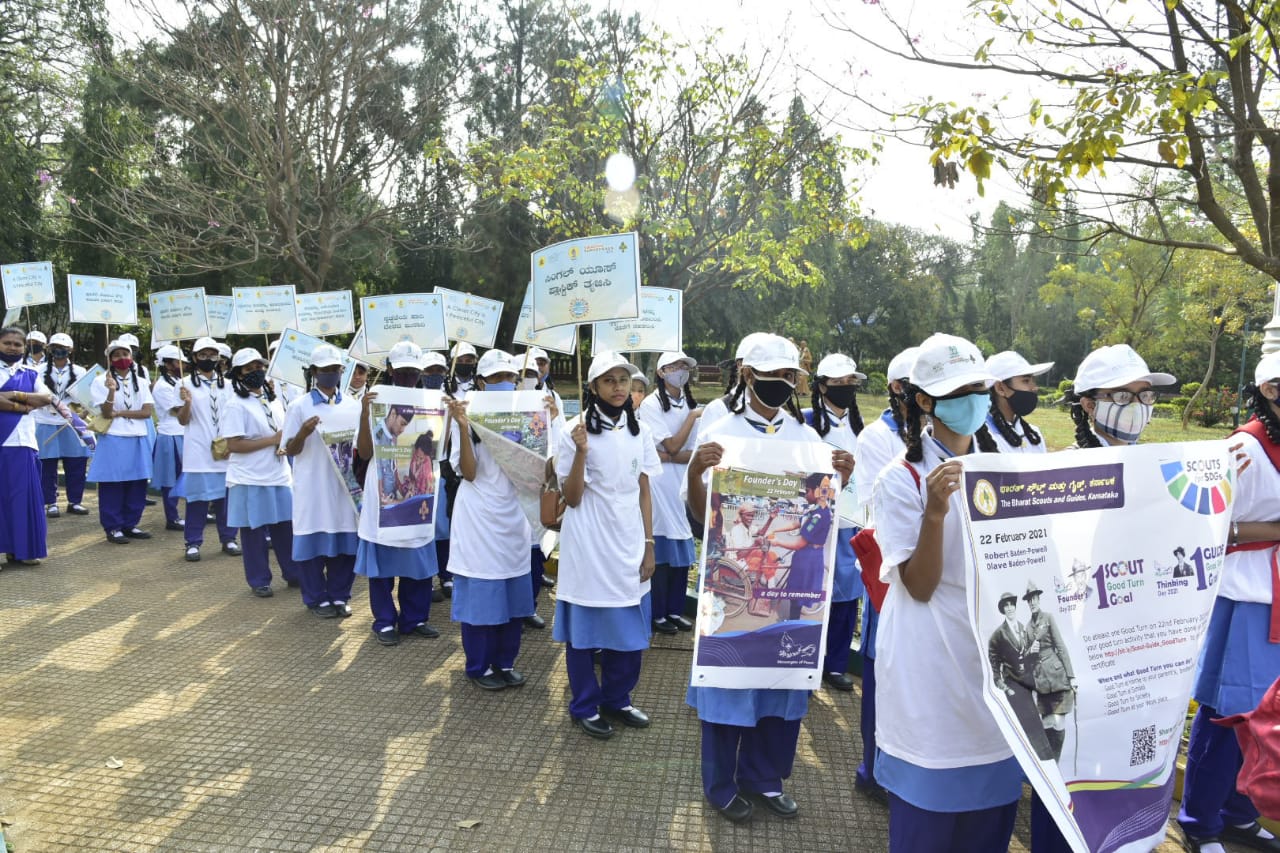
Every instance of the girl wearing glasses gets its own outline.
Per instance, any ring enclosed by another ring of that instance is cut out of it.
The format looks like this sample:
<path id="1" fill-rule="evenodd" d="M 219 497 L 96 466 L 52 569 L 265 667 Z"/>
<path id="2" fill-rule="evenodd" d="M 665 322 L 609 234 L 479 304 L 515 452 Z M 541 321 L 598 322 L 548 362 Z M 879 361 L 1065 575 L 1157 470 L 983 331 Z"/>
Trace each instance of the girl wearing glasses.
<path id="1" fill-rule="evenodd" d="M 1088 448 L 1112 445 L 1136 444 L 1151 419 L 1156 396 L 1153 386 L 1166 386 L 1176 383 L 1171 374 L 1151 372 L 1142 358 L 1125 343 L 1100 348 L 1089 354 L 1080 365 L 1070 393 L 1071 415 L 1076 427 L 1074 448 Z"/>

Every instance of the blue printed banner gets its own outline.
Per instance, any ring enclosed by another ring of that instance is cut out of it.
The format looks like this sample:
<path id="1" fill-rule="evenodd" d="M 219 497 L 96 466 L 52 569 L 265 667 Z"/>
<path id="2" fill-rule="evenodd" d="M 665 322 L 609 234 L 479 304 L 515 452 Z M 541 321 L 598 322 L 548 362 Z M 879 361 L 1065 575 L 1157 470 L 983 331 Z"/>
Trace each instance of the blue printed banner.
<path id="1" fill-rule="evenodd" d="M 669 352 L 682 350 L 682 292 L 675 289 L 651 287 L 641 287 L 641 316 L 634 319 L 600 322 L 593 324 L 592 341 L 592 355 L 604 351 L 627 352 Z"/>
<path id="2" fill-rule="evenodd" d="M 610 320 L 635 318 L 640 315 L 640 278 L 637 233 L 630 232 L 564 241 L 534 252 L 531 257 L 532 307 L 531 328 L 536 331 L 553 327 Z"/>
<path id="3" fill-rule="evenodd" d="M 399 341 L 412 341 L 424 350 L 446 349 L 448 345 L 442 296 L 430 293 L 392 294 L 362 298 L 360 302 L 363 339 L 363 351 L 365 355 L 385 355 Z"/>
<path id="4" fill-rule="evenodd" d="M 133 326 L 138 324 L 136 296 L 136 284 L 134 280 L 71 274 L 68 277 L 69 308 L 70 322 Z"/>
<path id="5" fill-rule="evenodd" d="M 153 341 L 166 340 L 188 340 L 210 335 L 204 288 L 186 289 L 153 293 L 149 297 Z"/>
<path id="6" fill-rule="evenodd" d="M 296 289 L 294 285 L 277 285 L 264 287 L 237 287 L 232 289 L 233 310 L 229 331 L 236 334 L 259 334 L 266 335 L 280 333 L 289 328 L 297 328 Z"/>
<path id="7" fill-rule="evenodd" d="M 0 266 L 0 282 L 2 282 L 5 305 L 10 310 L 20 307 L 54 303 L 56 298 L 52 262 L 45 261 L 10 264 Z"/>
<path id="8" fill-rule="evenodd" d="M 449 340 L 467 342 L 480 347 L 493 347 L 502 315 L 503 302 L 443 288 L 437 286 L 433 292 L 442 297 L 446 329 Z"/>

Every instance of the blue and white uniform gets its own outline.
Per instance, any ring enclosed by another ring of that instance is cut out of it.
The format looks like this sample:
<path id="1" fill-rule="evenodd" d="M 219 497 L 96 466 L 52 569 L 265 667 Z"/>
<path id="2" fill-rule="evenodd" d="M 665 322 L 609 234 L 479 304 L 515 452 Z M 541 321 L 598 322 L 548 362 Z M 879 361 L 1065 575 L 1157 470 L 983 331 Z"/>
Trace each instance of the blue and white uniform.
<path id="1" fill-rule="evenodd" d="M 651 483 L 655 571 L 652 581 L 652 596 L 654 615 L 660 621 L 676 616 L 683 616 L 687 594 L 689 568 L 693 564 L 695 555 L 694 540 L 681 492 L 688 464 L 666 461 L 662 463 L 663 476 Z M 641 403 L 637 416 L 651 431 L 656 448 L 678 433 L 691 414 L 683 396 L 669 395 L 668 400 L 670 408 L 664 412 L 659 394 L 655 391 Z M 692 450 L 697 429 L 691 429 L 681 451 Z"/>
<path id="2" fill-rule="evenodd" d="M 286 457 L 277 453 L 277 445 L 270 445 L 247 453 L 231 452 L 227 468 L 227 520 L 230 527 L 239 528 L 246 581 L 252 589 L 270 587 L 272 577 L 269 566 L 268 541 L 277 558 L 282 576 L 286 581 L 296 581 L 298 574 L 292 556 L 293 520 L 292 473 Z M 285 415 L 279 400 L 268 400 L 265 394 L 250 394 L 243 398 L 233 392 L 219 412 L 219 435 L 224 438 L 259 439 L 274 435 L 282 428 Z"/>
<path id="3" fill-rule="evenodd" d="M 161 493 L 166 523 L 175 524 L 179 521 L 177 503 L 179 498 L 172 492 L 182 474 L 185 430 L 175 412 L 184 406 L 179 394 L 181 384 L 162 374 L 152 389 L 156 415 L 156 440 L 153 451 L 153 467 L 151 487 Z"/>
<path id="4" fill-rule="evenodd" d="M 88 473 L 88 481 L 99 484 L 98 495 L 100 522 L 108 535 L 136 530 L 145 508 L 147 486 L 152 474 L 152 443 L 148 435 L 152 418 L 125 418 L 117 416 L 125 412 L 141 412 L 154 402 L 146 380 L 140 375 L 128 372 L 123 376 L 115 375 L 117 386 L 113 396 L 113 415 L 108 431 L 99 437 L 97 449 Z M 91 387 L 91 401 L 98 412 L 111 393 L 104 381 L 115 372 L 110 371 L 96 378 Z"/>
<path id="5" fill-rule="evenodd" d="M 202 546 L 207 515 L 212 503 L 220 542 L 224 545 L 236 541 L 236 528 L 227 522 L 227 476 L 228 460 L 213 458 L 212 443 L 220 434 L 220 420 L 230 400 L 235 397 L 230 380 L 219 378 L 216 373 L 203 374 L 192 371 L 181 382 L 191 395 L 191 414 L 184 433 L 182 477 L 173 494 L 185 498 L 184 542 L 189 548 Z"/>
<path id="6" fill-rule="evenodd" d="M 33 413 L 36 430 L 36 439 L 41 462 L 43 495 L 46 508 L 56 507 L 58 496 L 58 470 L 60 461 L 65 474 L 68 507 L 82 504 L 85 488 L 87 467 L 93 451 L 78 435 L 76 430 L 66 425 L 66 421 L 53 406 L 45 406 Z M 64 404 L 69 401 L 68 389 L 86 374 L 85 369 L 68 361 L 61 368 L 52 362 L 39 371 L 40 384 L 59 402 Z"/>
<path id="7" fill-rule="evenodd" d="M 0 553 L 20 561 L 43 559 L 46 555 L 46 520 L 43 509 L 36 441 L 36 427 L 33 413 L 0 412 L 0 481 L 5 484 L 5 511 L 0 513 Z M 35 369 L 25 366 L 19 361 L 11 365 L 0 362 L 0 391 L 13 392 L 40 393 L 43 386 Z"/>

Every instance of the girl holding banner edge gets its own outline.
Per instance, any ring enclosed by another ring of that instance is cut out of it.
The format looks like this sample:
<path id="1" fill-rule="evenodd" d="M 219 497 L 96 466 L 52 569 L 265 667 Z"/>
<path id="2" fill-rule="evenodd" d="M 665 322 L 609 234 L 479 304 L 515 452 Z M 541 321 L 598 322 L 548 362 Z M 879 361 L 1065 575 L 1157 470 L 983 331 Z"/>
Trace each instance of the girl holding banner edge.
<path id="1" fill-rule="evenodd" d="M 0 480 L 6 484 L 6 508 L 0 515 L 0 551 L 10 561 L 23 565 L 35 565 L 47 555 L 46 539 L 47 523 L 43 510 L 34 418 L 28 416 L 37 409 L 52 403 L 52 395 L 38 390 L 38 371 L 22 363 L 25 338 L 23 330 L 16 327 L 0 328 Z"/>
<path id="2" fill-rule="evenodd" d="M 55 401 L 50 406 L 37 410 L 35 417 L 37 440 L 42 469 L 42 482 L 46 517 L 55 518 L 61 515 L 57 504 L 58 492 L 58 469 L 60 460 L 65 476 L 68 514 L 87 515 L 88 511 L 82 504 L 85 489 L 87 468 L 92 451 L 54 406 L 67 402 L 69 389 L 84 376 L 84 368 L 76 366 L 72 360 L 74 342 L 65 332 L 51 335 L 48 354 L 42 374 L 43 382 Z"/>
<path id="3" fill-rule="evenodd" d="M 131 539 L 151 539 L 151 534 L 138 528 L 145 506 L 148 482 L 152 474 L 152 443 L 148 436 L 148 424 L 152 424 L 154 405 L 148 382 L 139 379 L 139 371 L 133 361 L 130 346 L 121 340 L 110 342 L 105 351 L 110 368 L 93 382 L 90 398 L 102 416 L 110 420 L 108 431 L 99 438 L 93 464 L 88 473 L 88 481 L 97 483 L 100 521 L 109 541 L 115 544 L 128 544 Z"/>

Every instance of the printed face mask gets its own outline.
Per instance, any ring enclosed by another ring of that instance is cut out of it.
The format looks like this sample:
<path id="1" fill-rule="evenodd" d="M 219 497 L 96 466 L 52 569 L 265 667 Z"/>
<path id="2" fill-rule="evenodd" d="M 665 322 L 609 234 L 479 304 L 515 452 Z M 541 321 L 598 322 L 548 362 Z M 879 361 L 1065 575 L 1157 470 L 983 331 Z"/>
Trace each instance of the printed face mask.
<path id="1" fill-rule="evenodd" d="M 1094 416 L 1095 427 L 1098 431 L 1127 444 L 1136 444 L 1141 434 L 1152 418 L 1153 406 L 1136 401 L 1123 405 L 1108 401 L 1097 401 Z"/>
<path id="2" fill-rule="evenodd" d="M 986 393 L 980 392 L 956 398 L 936 400 L 933 416 L 958 435 L 973 435 L 984 422 L 989 406 L 989 398 Z"/>
<path id="3" fill-rule="evenodd" d="M 791 398 L 795 386 L 783 379 L 774 379 L 756 378 L 751 390 L 756 399 L 765 406 L 772 409 L 780 408 Z"/>
<path id="4" fill-rule="evenodd" d="M 242 374 L 240 383 L 250 390 L 256 390 L 264 386 L 266 379 L 266 370 L 254 370 Z"/>
<path id="5" fill-rule="evenodd" d="M 1012 396 L 1008 399 L 1012 409 L 1019 417 L 1025 417 L 1033 412 L 1038 406 L 1038 396 L 1037 392 L 1026 390 L 1015 390 Z"/>
<path id="6" fill-rule="evenodd" d="M 664 376 L 664 380 L 668 385 L 678 388 L 683 388 L 688 381 L 690 373 L 688 369 L 681 368 L 667 371 Z"/>
<path id="7" fill-rule="evenodd" d="M 50 356 L 55 359 L 64 359 L 69 357 L 70 351 L 64 347 L 50 347 Z"/>

